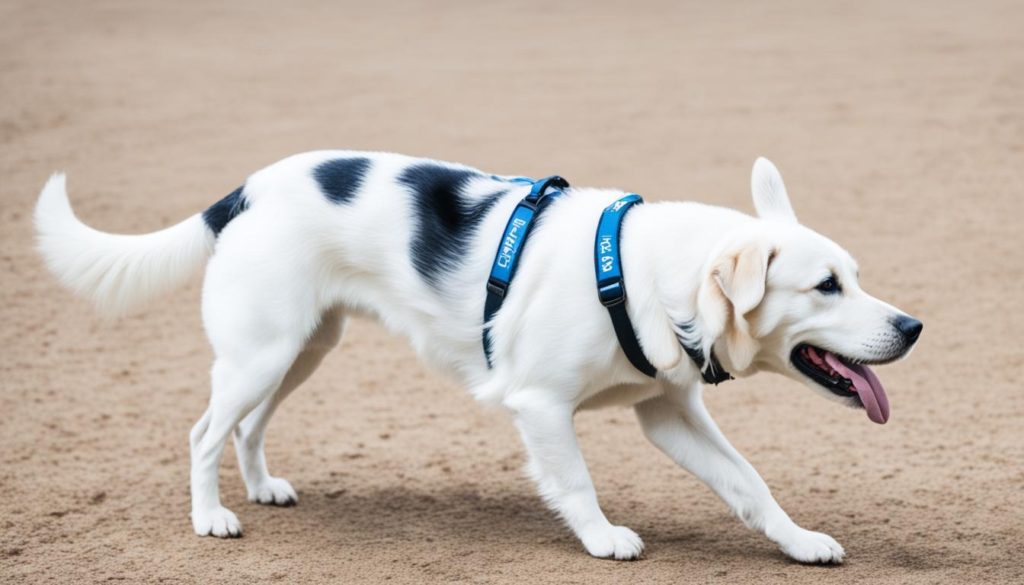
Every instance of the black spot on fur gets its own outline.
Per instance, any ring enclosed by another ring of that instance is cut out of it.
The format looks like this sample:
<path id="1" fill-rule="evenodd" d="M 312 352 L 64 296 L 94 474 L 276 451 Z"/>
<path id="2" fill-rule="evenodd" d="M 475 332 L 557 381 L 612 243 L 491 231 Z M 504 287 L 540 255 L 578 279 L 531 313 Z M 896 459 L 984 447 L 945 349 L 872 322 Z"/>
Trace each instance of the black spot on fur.
<path id="1" fill-rule="evenodd" d="M 463 190 L 470 181 L 482 175 L 474 171 L 427 163 L 408 168 L 398 177 L 398 181 L 411 189 L 417 223 L 411 246 L 411 254 L 414 266 L 420 274 L 430 285 L 437 288 L 444 273 L 459 267 L 479 224 L 493 206 L 507 192 L 503 190 L 483 197 L 470 199 L 464 195 Z"/>
<path id="2" fill-rule="evenodd" d="M 247 209 L 248 205 L 243 192 L 244 186 L 237 189 L 204 211 L 203 216 L 203 220 L 212 232 L 217 236 L 230 221 Z"/>
<path id="3" fill-rule="evenodd" d="M 341 158 L 328 161 L 321 164 L 314 169 L 314 175 L 325 195 L 332 202 L 338 204 L 345 204 L 350 202 L 360 188 L 371 165 L 369 158 L 359 158 Z"/>

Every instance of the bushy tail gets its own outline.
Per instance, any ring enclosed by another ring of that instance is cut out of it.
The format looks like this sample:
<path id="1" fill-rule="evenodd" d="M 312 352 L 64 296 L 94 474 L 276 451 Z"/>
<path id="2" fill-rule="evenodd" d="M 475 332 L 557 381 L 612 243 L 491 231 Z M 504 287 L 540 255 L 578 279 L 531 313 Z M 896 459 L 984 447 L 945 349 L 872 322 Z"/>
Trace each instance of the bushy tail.
<path id="1" fill-rule="evenodd" d="M 98 311 L 108 316 L 122 315 L 140 307 L 157 296 L 182 285 L 208 257 L 214 247 L 215 235 L 206 226 L 200 213 L 173 226 L 153 233 L 138 235 L 124 235 L 105 233 L 87 226 L 76 217 L 67 197 L 64 174 L 55 174 L 48 180 L 41 193 L 35 209 L 35 221 L 38 248 L 48 267 L 66 287 L 94 303 Z"/>

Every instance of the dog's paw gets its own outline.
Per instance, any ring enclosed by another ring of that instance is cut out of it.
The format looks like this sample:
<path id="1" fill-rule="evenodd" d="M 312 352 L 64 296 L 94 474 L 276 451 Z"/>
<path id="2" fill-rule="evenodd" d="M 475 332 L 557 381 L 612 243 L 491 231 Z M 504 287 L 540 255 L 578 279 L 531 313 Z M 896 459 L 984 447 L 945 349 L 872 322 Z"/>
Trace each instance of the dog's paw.
<path id="1" fill-rule="evenodd" d="M 597 528 L 592 528 L 582 532 L 580 538 L 585 548 L 590 555 L 601 558 L 613 558 L 617 560 L 632 560 L 638 558 L 642 553 L 644 545 L 640 537 L 633 531 L 626 527 L 608 524 Z"/>
<path id="2" fill-rule="evenodd" d="M 254 488 L 247 491 L 249 501 L 267 505 L 286 506 L 292 506 L 298 503 L 298 498 L 294 489 L 288 481 L 282 478 L 269 477 Z"/>
<path id="3" fill-rule="evenodd" d="M 796 528 L 787 538 L 778 542 L 782 551 L 791 558 L 801 563 L 824 564 L 837 564 L 842 563 L 845 553 L 843 547 L 835 540 L 827 534 Z"/>
<path id="4" fill-rule="evenodd" d="M 192 511 L 192 518 L 193 527 L 198 536 L 214 536 L 222 538 L 237 538 L 242 536 L 242 525 L 235 514 L 221 505 L 216 508 L 202 512 Z"/>

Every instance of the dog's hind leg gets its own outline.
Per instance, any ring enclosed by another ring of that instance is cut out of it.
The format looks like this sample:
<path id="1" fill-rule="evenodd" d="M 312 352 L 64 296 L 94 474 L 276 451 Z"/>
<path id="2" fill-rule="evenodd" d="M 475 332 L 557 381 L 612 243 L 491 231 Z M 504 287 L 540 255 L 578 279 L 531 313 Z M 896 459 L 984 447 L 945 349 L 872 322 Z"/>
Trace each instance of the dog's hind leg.
<path id="1" fill-rule="evenodd" d="M 278 389 L 245 417 L 235 430 L 234 437 L 235 446 L 241 471 L 246 484 L 248 499 L 254 502 L 285 506 L 297 503 L 296 492 L 287 480 L 269 475 L 264 450 L 265 432 L 270 419 L 281 402 L 316 370 L 325 355 L 336 346 L 343 332 L 345 318 L 341 308 L 325 312 L 319 324 L 290 368 Z"/>
<path id="2" fill-rule="evenodd" d="M 291 338 L 285 336 L 254 351 L 243 359 L 216 358 L 212 371 L 213 390 L 208 410 L 204 417 L 209 417 L 208 426 L 192 450 L 191 488 L 192 495 L 192 523 L 197 534 L 224 537 L 241 536 L 241 525 L 236 516 L 220 503 L 218 469 L 228 435 L 249 412 L 278 388 L 301 348 L 302 335 Z M 196 428 L 203 426 L 201 419 Z"/>
<path id="3" fill-rule="evenodd" d="M 622 560 L 638 558 L 644 548 L 639 536 L 627 527 L 611 525 L 600 508 L 594 487 L 578 444 L 573 422 L 574 406 L 551 398 L 552 394 L 539 390 L 516 391 L 503 403 L 515 413 L 515 420 L 529 455 L 529 472 L 536 482 L 541 496 L 552 509 L 559 515 L 582 542 L 589 554 L 598 557 L 610 557 Z"/>
<path id="4" fill-rule="evenodd" d="M 208 408 L 189 436 L 193 444 L 191 469 L 192 523 L 197 534 L 227 537 L 241 535 L 241 524 L 232 512 L 220 504 L 218 471 L 226 441 L 231 433 L 248 414 L 276 392 L 317 326 L 322 309 L 317 307 L 316 299 L 310 287 L 290 286 L 296 282 L 308 282 L 307 267 L 294 261 L 286 265 L 268 266 L 269 255 L 232 253 L 232 248 L 219 250 L 208 267 L 203 299 L 204 323 L 216 357 L 211 373 L 212 390 Z"/>
<path id="5" fill-rule="evenodd" d="M 728 442 L 709 415 L 703 403 L 700 384 L 679 393 L 671 394 L 641 402 L 635 409 L 645 434 L 650 441 L 678 464 L 692 473 L 712 489 L 748 527 L 761 531 L 770 539 L 778 544 L 785 554 L 798 561 L 808 563 L 839 563 L 845 555 L 842 547 L 828 535 L 803 529 L 793 522 L 772 496 L 768 487 L 756 471 Z"/>

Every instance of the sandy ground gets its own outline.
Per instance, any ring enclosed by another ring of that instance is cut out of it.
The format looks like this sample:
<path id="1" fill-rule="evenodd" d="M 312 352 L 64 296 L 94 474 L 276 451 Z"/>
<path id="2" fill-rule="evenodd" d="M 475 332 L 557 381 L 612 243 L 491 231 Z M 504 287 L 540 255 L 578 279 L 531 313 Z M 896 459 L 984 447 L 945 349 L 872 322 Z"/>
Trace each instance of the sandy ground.
<path id="1" fill-rule="evenodd" d="M 1024 581 L 1022 330 L 1024 140 L 1024 4 L 1018 2 L 636 3 L 423 3 L 400 4 L 312 2 L 283 9 L 274 3 L 4 2 L 0 7 L 0 581 L 7 583 L 167 582 L 794 583 L 1007 583 Z M 579 433 L 606 513 L 644 536 L 648 550 L 640 562 L 594 560 L 544 509 L 521 472 L 523 454 L 507 416 L 479 408 L 457 384 L 423 368 L 405 344 L 371 323 L 356 321 L 339 350 L 276 417 L 267 442 L 271 470 L 292 480 L 302 501 L 295 509 L 274 509 L 248 504 L 230 451 L 222 472 L 226 504 L 238 512 L 248 530 L 242 540 L 197 539 L 188 523 L 188 430 L 205 406 L 210 355 L 198 315 L 199 278 L 143 314 L 108 325 L 54 284 L 31 248 L 30 208 L 47 174 L 65 168 L 79 215 L 100 229 L 147 232 L 193 214 L 235 187 L 250 172 L 290 153 L 324 147 L 384 149 L 462 161 L 494 172 L 539 175 L 558 172 L 581 184 L 623 187 L 656 199 L 694 199 L 749 210 L 748 172 L 755 155 L 766 154 L 781 166 L 801 220 L 842 242 L 859 258 L 864 286 L 926 321 L 925 336 L 910 360 L 880 369 L 893 403 L 893 419 L 883 428 L 784 379 L 764 375 L 709 391 L 709 405 L 726 433 L 767 479 L 781 503 L 801 525 L 833 534 L 850 553 L 842 567 L 806 567 L 789 562 L 768 540 L 744 529 L 709 491 L 646 444 L 630 411 L 610 410 L 579 415 Z"/>

